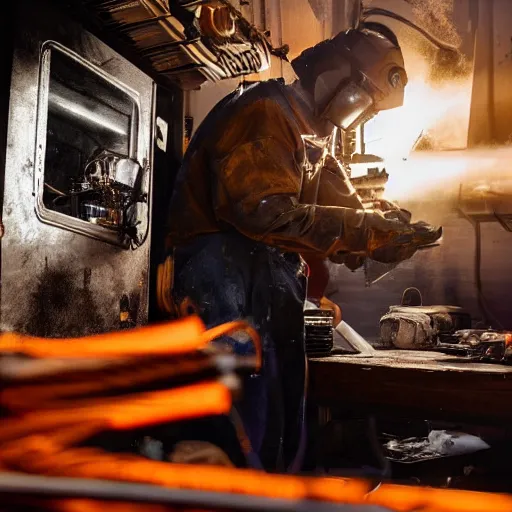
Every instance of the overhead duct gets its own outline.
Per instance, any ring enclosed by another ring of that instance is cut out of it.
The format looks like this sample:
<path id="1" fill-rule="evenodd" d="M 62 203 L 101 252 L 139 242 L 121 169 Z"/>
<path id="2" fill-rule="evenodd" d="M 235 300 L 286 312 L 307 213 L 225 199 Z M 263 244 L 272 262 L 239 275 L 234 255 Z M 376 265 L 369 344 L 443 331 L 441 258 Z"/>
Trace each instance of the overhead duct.
<path id="1" fill-rule="evenodd" d="M 118 39 L 120 43 L 128 44 L 147 67 L 184 89 L 195 89 L 207 80 L 214 81 L 262 72 L 270 67 L 270 58 L 274 50 L 267 37 L 252 25 L 226 0 L 145 0 L 76 0 L 87 16 L 93 19 L 95 24 Z"/>

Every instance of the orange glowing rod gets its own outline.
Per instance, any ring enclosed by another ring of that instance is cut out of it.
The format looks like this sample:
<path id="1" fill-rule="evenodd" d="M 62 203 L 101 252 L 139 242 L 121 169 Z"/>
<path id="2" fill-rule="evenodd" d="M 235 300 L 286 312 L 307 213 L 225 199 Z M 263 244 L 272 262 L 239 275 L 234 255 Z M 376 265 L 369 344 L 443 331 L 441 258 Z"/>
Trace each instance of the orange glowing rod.
<path id="1" fill-rule="evenodd" d="M 254 328 L 244 321 L 235 321 L 207 330 L 202 321 L 196 316 L 191 316 L 170 323 L 159 325 L 132 329 L 119 332 L 71 339 L 55 339 L 39 338 L 11 333 L 7 333 L 0 336 L 0 352 L 23 353 L 33 357 L 50 358 L 90 358 L 125 357 L 164 355 L 177 355 L 204 349 L 217 338 L 243 331 L 247 333 L 254 343 L 258 360 L 258 371 L 261 364 L 262 352 L 259 336 Z"/>
<path id="2" fill-rule="evenodd" d="M 229 414 L 232 403 L 230 390 L 221 382 L 207 382 L 169 390 L 141 393 L 130 396 L 107 398 L 98 398 L 79 401 L 73 406 L 66 402 L 61 408 L 45 409 L 27 413 L 19 417 L 11 417 L 3 420 L 0 435 L 0 442 L 15 441 L 21 443 L 28 436 L 48 436 L 52 439 L 62 429 L 69 431 L 75 428 L 79 430 L 88 424 L 93 425 L 95 430 L 130 430 L 148 426 L 193 419 L 207 416 Z"/>

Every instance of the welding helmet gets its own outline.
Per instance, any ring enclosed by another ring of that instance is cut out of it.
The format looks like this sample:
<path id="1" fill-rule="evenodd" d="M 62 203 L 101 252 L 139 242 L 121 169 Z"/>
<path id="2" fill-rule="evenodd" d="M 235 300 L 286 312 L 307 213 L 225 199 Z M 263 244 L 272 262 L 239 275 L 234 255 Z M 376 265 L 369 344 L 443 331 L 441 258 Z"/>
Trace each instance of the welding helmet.
<path id="1" fill-rule="evenodd" d="M 341 33 L 332 39 L 323 42 L 305 51 L 291 63 L 303 87 L 314 101 L 316 115 L 345 131 L 353 129 L 368 120 L 380 111 L 398 107 L 403 104 L 405 87 L 407 83 L 407 76 L 404 66 L 403 56 L 397 41 L 391 31 L 385 34 L 364 28 Z"/>

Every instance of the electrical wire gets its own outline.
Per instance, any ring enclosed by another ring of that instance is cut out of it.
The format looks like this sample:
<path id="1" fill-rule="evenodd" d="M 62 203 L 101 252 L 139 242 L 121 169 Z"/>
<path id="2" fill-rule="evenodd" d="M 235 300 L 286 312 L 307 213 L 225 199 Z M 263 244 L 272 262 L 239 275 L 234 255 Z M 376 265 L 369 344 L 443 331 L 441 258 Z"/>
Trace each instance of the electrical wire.
<path id="1" fill-rule="evenodd" d="M 117 358 L 132 356 L 138 356 L 150 353 L 154 355 L 173 355 L 185 352 L 205 349 L 210 343 L 223 336 L 228 336 L 238 333 L 245 332 L 253 342 L 257 358 L 256 371 L 261 369 L 263 354 L 262 343 L 259 335 L 255 328 L 247 322 L 241 320 L 228 322 L 206 330 L 201 320 L 196 316 L 189 316 L 173 323 L 167 324 L 148 326 L 121 332 L 114 335 L 110 333 L 77 338 L 56 338 L 51 340 L 9 332 L 0 335 L 0 353 L 22 353 L 34 357 L 52 357 L 76 359 L 106 356 Z M 144 339 L 144 345 L 140 344 L 140 339 Z"/>
<path id="2" fill-rule="evenodd" d="M 248 437 L 241 417 L 235 405 L 231 409 L 229 416 L 234 429 L 235 429 L 236 435 L 247 462 L 252 469 L 265 470 L 259 456 L 256 454 Z"/>
<path id="3" fill-rule="evenodd" d="M 105 157 L 103 158 L 96 158 L 88 162 L 85 167 L 84 171 L 86 174 L 90 166 L 96 163 L 104 163 L 104 160 L 107 158 Z"/>
<path id="4" fill-rule="evenodd" d="M 61 191 L 45 182 L 44 185 L 48 190 L 56 194 L 61 197 L 67 197 L 67 194 Z"/>

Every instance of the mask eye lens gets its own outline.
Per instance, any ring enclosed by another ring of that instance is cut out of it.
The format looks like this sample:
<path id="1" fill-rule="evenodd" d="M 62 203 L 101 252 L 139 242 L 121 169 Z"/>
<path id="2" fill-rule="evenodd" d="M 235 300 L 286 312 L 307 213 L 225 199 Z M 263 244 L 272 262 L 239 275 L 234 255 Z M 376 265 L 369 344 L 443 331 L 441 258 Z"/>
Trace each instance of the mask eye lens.
<path id="1" fill-rule="evenodd" d="M 395 68 L 390 71 L 388 80 L 389 80 L 390 85 L 395 89 L 399 88 L 400 87 L 404 87 L 404 83 L 400 69 Z"/>

